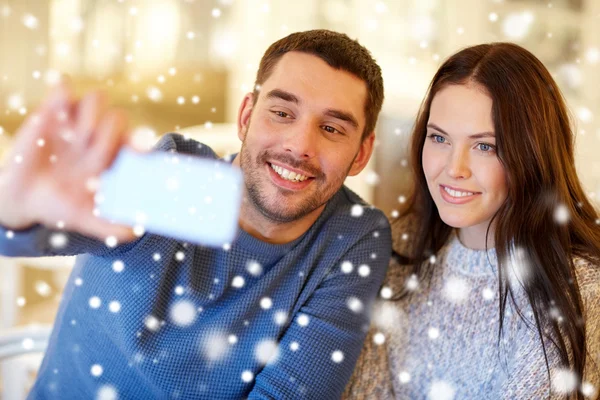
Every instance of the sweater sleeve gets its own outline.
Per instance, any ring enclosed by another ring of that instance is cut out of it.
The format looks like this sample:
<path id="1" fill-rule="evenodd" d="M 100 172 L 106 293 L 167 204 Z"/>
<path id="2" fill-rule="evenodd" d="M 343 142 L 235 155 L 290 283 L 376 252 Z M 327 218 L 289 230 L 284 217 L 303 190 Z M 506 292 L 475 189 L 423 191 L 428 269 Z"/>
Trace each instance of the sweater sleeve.
<path id="1" fill-rule="evenodd" d="M 368 333 L 361 353 L 350 381 L 346 387 L 342 399 L 345 400 L 365 400 L 372 399 L 389 400 L 394 399 L 393 387 L 390 372 L 386 342 L 379 344 L 375 342 L 375 335 L 382 334 L 379 330 L 372 326 Z"/>
<path id="2" fill-rule="evenodd" d="M 509 373 L 509 377 L 503 391 L 503 399 L 564 399 L 565 395 L 558 392 L 557 388 L 568 383 L 568 371 L 562 364 L 557 351 L 552 344 L 546 349 L 550 371 L 550 380 L 543 352 L 537 332 L 532 329 L 527 329 L 527 333 L 523 335 L 526 339 L 520 344 L 515 357 L 516 363 Z M 584 319 L 586 327 L 586 344 L 587 352 L 586 363 L 582 384 L 573 389 L 581 391 L 586 399 L 597 399 L 600 391 L 600 270 L 597 266 L 576 258 L 575 262 L 577 278 L 584 307 Z"/>
<path id="3" fill-rule="evenodd" d="M 389 259 L 391 243 L 389 230 L 380 230 L 379 238 L 374 238 L 373 232 L 369 232 L 343 256 L 343 260 L 349 260 L 354 266 L 352 271 L 335 266 L 325 279 L 301 308 L 279 342 L 280 354 L 276 361 L 268 365 L 257 375 L 253 389 L 248 399 L 281 399 L 286 398 L 331 399 L 340 398 L 349 379 L 361 350 L 368 327 L 370 316 L 369 311 L 384 277 Z M 375 259 L 370 258 L 373 251 L 380 255 Z"/>
<path id="4" fill-rule="evenodd" d="M 102 241 L 72 232 L 57 230 L 38 224 L 27 229 L 16 231 L 9 230 L 5 227 L 0 226 L 0 255 L 11 257 L 69 256 L 87 253 L 101 255 L 127 250 L 133 242 L 114 248 L 108 246 Z M 154 146 L 153 151 L 175 152 L 209 158 L 216 159 L 216 155 L 210 148 L 195 141 L 189 140 L 178 134 L 165 134 Z"/>

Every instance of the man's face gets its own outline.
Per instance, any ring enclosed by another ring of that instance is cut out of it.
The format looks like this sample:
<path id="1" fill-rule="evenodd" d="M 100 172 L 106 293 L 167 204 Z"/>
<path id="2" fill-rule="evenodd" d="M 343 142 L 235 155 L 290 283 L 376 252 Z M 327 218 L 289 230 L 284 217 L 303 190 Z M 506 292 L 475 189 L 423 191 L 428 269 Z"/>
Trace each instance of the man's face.
<path id="1" fill-rule="evenodd" d="M 240 154 L 240 165 L 244 174 L 247 195 L 251 205 L 270 221 L 280 223 L 296 221 L 319 209 L 340 189 L 347 175 L 356 175 L 364 168 L 371 154 L 374 136 L 361 140 L 365 124 L 364 106 L 367 94 L 366 82 L 346 71 L 334 69 L 318 57 L 300 52 L 290 52 L 281 57 L 268 79 L 264 82 L 254 105 L 252 95 L 247 95 L 241 105 L 238 121 L 238 135 L 243 142 Z"/>

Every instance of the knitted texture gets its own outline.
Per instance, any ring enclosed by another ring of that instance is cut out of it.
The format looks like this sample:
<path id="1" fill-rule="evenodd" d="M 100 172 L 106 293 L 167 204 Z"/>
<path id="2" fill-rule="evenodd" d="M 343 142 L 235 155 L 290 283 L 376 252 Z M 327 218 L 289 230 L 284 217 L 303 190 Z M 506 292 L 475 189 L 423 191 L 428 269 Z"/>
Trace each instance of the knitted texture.
<path id="1" fill-rule="evenodd" d="M 29 256 L 86 254 L 79 256 L 65 289 L 47 351 L 29 399 L 87 399 L 97 398 L 142 399 L 275 399 L 291 398 L 330 399 L 339 397 L 351 375 L 368 327 L 368 310 L 384 277 L 389 260 L 391 244 L 389 224 L 381 212 L 367 205 L 355 194 L 344 186 L 329 202 L 313 226 L 295 242 L 279 245 L 265 243 L 240 230 L 236 239 L 229 248 L 217 249 L 191 245 L 149 233 L 131 243 L 109 248 L 104 243 L 73 233 L 66 233 L 66 244 L 59 248 L 50 246 L 55 232 L 40 226 L 8 235 L 6 229 L 0 231 L 0 253 L 9 256 Z M 157 146 L 161 150 L 216 158 L 215 154 L 207 147 L 178 135 L 166 135 Z"/>
<path id="2" fill-rule="evenodd" d="M 399 293 L 406 284 L 414 290 L 411 295 L 395 301 L 380 298 L 375 305 L 372 325 L 352 378 L 347 387 L 343 399 L 532 399 L 565 398 L 564 391 L 569 389 L 571 374 L 561 366 L 558 354 L 553 346 L 546 347 L 552 379 L 549 379 L 541 343 L 533 324 L 528 327 L 509 304 L 505 318 L 504 333 L 499 343 L 498 338 L 499 325 L 497 257 L 494 250 L 482 251 L 468 249 L 461 244 L 456 235 L 452 234 L 445 246 L 436 254 L 433 275 L 430 282 L 418 282 L 415 277 L 408 276 L 407 269 L 392 261 L 385 282 L 385 287 L 393 293 Z M 575 266 L 584 304 L 588 354 L 583 386 L 573 388 L 589 394 L 586 398 L 595 398 L 600 388 L 600 280 L 600 271 L 597 266 L 577 260 Z M 407 245 L 402 235 L 410 235 L 412 230 L 394 226 L 394 249 L 399 250 Z M 533 321 L 532 313 L 522 292 L 517 294 L 517 303 L 529 321 Z"/>

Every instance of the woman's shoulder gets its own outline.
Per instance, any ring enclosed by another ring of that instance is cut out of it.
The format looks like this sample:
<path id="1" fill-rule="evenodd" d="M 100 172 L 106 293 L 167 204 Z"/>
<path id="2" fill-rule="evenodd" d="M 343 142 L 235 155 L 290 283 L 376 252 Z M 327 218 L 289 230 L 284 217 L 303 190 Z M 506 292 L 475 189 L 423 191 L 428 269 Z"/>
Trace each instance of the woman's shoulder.
<path id="1" fill-rule="evenodd" d="M 596 287 L 600 287 L 600 260 L 594 259 L 593 257 L 577 255 L 573 257 L 573 262 L 575 269 L 575 273 L 580 287 L 588 287 L 592 288 Z"/>

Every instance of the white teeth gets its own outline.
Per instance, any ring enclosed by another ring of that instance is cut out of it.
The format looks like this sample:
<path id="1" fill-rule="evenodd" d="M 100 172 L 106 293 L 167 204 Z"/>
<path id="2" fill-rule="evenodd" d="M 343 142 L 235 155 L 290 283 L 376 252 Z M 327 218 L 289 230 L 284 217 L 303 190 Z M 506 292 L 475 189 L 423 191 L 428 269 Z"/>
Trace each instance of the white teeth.
<path id="1" fill-rule="evenodd" d="M 294 172 L 273 164 L 270 164 L 271 168 L 284 179 L 296 182 L 300 182 L 306 180 L 307 178 L 306 176 L 299 174 L 297 174 Z"/>
<path id="2" fill-rule="evenodd" d="M 466 192 L 456 191 L 445 187 L 442 188 L 453 197 L 462 197 L 474 195 L 474 193 L 472 192 Z"/>

